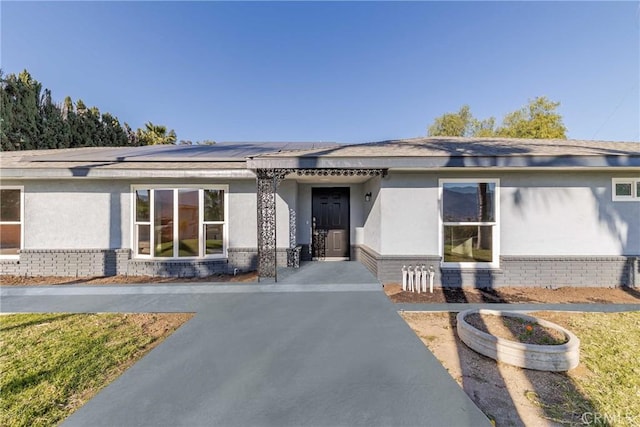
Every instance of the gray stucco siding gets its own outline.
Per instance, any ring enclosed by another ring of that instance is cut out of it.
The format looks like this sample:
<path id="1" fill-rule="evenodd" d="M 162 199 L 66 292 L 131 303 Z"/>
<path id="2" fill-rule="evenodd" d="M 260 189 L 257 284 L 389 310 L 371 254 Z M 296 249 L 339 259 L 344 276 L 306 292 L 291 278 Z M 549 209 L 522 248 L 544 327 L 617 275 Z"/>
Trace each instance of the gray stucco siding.
<path id="1" fill-rule="evenodd" d="M 380 253 L 384 255 L 410 255 L 437 254 L 439 250 L 439 232 L 438 175 L 433 174 L 405 173 L 393 173 L 381 180 L 380 198 L 381 220 Z"/>
<path id="2" fill-rule="evenodd" d="M 253 248 L 257 247 L 257 209 L 256 186 L 255 180 L 224 181 L 224 184 L 229 184 L 228 205 L 229 212 L 228 217 L 228 248 Z"/>
<path id="3" fill-rule="evenodd" d="M 513 255 L 604 255 L 640 255 L 640 202 L 622 202 L 612 201 L 611 178 L 624 175 L 601 172 L 539 173 L 516 173 L 505 175 L 501 178 L 501 254 L 506 256 Z"/>
<path id="4" fill-rule="evenodd" d="M 34 181 L 23 182 L 24 190 L 24 249 L 114 249 L 130 247 L 130 187 L 127 182 L 110 181 L 58 180 Z"/>
<path id="5" fill-rule="evenodd" d="M 500 180 L 500 208 L 499 212 L 500 242 L 499 254 L 506 256 L 547 256 L 590 255 L 613 256 L 640 254 L 640 202 L 613 202 L 611 191 L 611 178 L 631 175 L 627 173 L 576 171 L 559 172 L 543 171 L 441 171 L 414 173 L 393 171 L 381 181 L 380 193 L 376 196 L 380 205 L 380 241 L 370 237 L 375 230 L 366 230 L 365 245 L 382 255 L 427 256 L 439 255 L 440 217 L 438 179 L 457 178 L 496 178 Z M 377 220 L 373 208 L 364 222 Z M 378 244 L 379 249 L 366 243 L 368 240 Z"/>
<path id="6" fill-rule="evenodd" d="M 114 249 L 131 247 L 131 186 L 163 185 L 173 188 L 178 188 L 182 185 L 224 184 L 229 186 L 228 204 L 229 214 L 229 247 L 256 247 L 256 229 L 257 231 L 255 181 L 251 180 L 204 181 L 200 182 L 176 180 L 166 181 L 147 180 L 143 181 L 108 181 L 60 180 L 56 181 L 27 181 L 23 184 L 25 193 L 25 236 L 24 249 Z"/>
<path id="7" fill-rule="evenodd" d="M 381 236 L 382 232 L 381 215 L 381 198 L 380 191 L 382 178 L 376 177 L 369 180 L 363 184 L 363 194 L 371 193 L 371 201 L 365 202 L 363 212 L 363 244 L 377 252 L 381 252 Z"/>

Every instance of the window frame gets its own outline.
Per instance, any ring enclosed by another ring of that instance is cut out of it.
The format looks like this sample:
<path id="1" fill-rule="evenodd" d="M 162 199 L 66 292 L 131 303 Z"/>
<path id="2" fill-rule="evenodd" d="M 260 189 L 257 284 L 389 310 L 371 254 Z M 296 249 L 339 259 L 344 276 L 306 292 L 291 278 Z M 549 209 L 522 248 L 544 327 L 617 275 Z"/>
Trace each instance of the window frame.
<path id="1" fill-rule="evenodd" d="M 500 178 L 484 178 L 470 177 L 468 178 L 439 178 L 438 183 L 439 217 L 439 251 L 441 258 L 440 264 L 442 268 L 459 269 L 498 269 L 500 265 Z M 481 221 L 473 222 L 456 222 L 444 221 L 444 185 L 451 183 L 468 183 L 473 184 L 490 183 L 495 185 L 494 206 L 494 221 L 486 222 Z M 444 246 L 445 226 L 491 226 L 492 232 L 492 262 L 449 262 L 445 261 Z"/>
<path id="2" fill-rule="evenodd" d="M 640 202 L 640 193 L 638 188 L 640 185 L 640 177 L 630 178 L 632 177 L 627 178 L 623 177 L 624 178 L 612 178 L 612 182 L 611 186 L 612 192 L 612 201 L 621 202 Z M 626 196 L 624 195 L 616 195 L 616 186 L 619 184 L 631 184 L 631 195 Z"/>
<path id="3" fill-rule="evenodd" d="M 228 205 L 229 186 L 225 184 L 154 184 L 150 185 L 136 184 L 131 186 L 131 221 L 132 229 L 130 234 L 131 240 L 130 245 L 134 259 L 142 259 L 162 261 L 172 261 L 206 259 L 226 259 L 228 255 L 228 235 L 229 213 Z M 179 221 L 174 219 L 179 216 L 179 193 L 180 189 L 198 189 L 198 225 L 199 229 L 198 236 L 198 256 L 179 256 Z M 155 256 L 155 190 L 169 190 L 173 192 L 173 257 L 161 257 Z M 224 191 L 223 201 L 224 207 L 223 221 L 215 221 L 214 223 L 223 225 L 222 254 L 206 254 L 204 238 L 204 226 L 213 222 L 204 220 L 204 190 L 220 190 Z M 137 221 L 136 212 L 136 190 L 149 190 L 149 221 Z M 138 225 L 149 225 L 150 231 L 150 254 L 138 254 Z"/>
<path id="4" fill-rule="evenodd" d="M 0 220 L 0 224 L 13 225 L 20 225 L 20 246 L 18 250 L 19 252 L 24 249 L 24 238 L 25 234 L 24 229 L 24 186 L 18 185 L 1 185 L 0 190 L 20 190 L 20 221 L 4 221 Z M 16 260 L 20 258 L 20 253 L 8 255 L 6 254 L 0 254 L 0 259 L 5 260 Z"/>

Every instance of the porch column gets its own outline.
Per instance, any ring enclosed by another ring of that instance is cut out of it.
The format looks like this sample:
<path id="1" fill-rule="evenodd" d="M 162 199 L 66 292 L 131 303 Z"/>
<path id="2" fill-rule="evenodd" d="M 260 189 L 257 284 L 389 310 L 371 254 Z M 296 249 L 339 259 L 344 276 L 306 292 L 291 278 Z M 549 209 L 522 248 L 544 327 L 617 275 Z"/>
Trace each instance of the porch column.
<path id="1" fill-rule="evenodd" d="M 259 280 L 263 278 L 272 278 L 277 282 L 277 249 L 276 230 L 277 226 L 276 215 L 276 200 L 277 188 L 281 180 L 287 175 L 288 171 L 280 169 L 256 169 L 257 181 L 257 221 L 258 255 L 258 274 Z"/>

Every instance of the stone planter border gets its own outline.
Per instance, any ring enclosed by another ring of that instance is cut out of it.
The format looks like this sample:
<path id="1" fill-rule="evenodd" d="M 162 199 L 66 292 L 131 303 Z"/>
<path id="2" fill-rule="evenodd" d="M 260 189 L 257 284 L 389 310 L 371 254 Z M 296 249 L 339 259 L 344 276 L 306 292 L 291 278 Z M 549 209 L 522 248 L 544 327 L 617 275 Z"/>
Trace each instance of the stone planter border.
<path id="1" fill-rule="evenodd" d="M 579 351 L 580 341 L 573 333 L 558 325 L 548 321 L 523 314 L 514 312 L 483 309 L 469 309 L 457 314 L 457 332 L 459 337 L 468 347 L 481 354 L 502 362 L 523 368 L 545 371 L 567 371 L 576 367 L 579 363 Z M 465 317 L 473 313 L 520 318 L 528 321 L 537 323 L 542 326 L 558 330 L 563 333 L 568 340 L 565 344 L 557 345 L 544 345 L 526 344 L 503 339 L 481 331 L 466 322 Z"/>

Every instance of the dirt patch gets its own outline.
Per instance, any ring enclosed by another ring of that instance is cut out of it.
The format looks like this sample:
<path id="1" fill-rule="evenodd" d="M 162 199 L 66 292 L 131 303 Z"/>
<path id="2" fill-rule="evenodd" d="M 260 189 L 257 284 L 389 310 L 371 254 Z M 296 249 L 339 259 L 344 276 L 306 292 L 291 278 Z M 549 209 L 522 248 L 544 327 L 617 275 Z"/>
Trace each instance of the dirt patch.
<path id="1" fill-rule="evenodd" d="M 499 426 L 543 426 L 568 424 L 581 425 L 581 415 L 590 408 L 580 408 L 579 392 L 575 386 L 574 379 L 584 376 L 594 375 L 581 364 L 568 373 L 546 372 L 523 369 L 502 363 L 476 353 L 459 340 L 456 330 L 455 313 L 402 312 L 402 317 L 480 409 Z M 572 315 L 568 313 L 534 313 L 535 316 L 566 326 L 566 320 Z"/>
<path id="2" fill-rule="evenodd" d="M 492 289 L 460 288 L 434 288 L 434 293 L 418 293 L 403 291 L 400 284 L 384 284 L 384 290 L 387 296 L 395 303 L 613 303 L 640 304 L 640 290 L 626 287 L 617 288 L 577 287 L 564 287 L 553 289 L 534 287 L 508 287 Z"/>
<path id="3" fill-rule="evenodd" d="M 124 314 L 125 317 L 130 323 L 135 324 L 141 327 L 145 335 L 149 335 L 157 339 L 168 335 L 193 317 L 194 313 L 137 313 L 133 314 Z"/>
<path id="4" fill-rule="evenodd" d="M 475 313 L 467 314 L 464 319 L 468 324 L 481 331 L 503 339 L 514 341 L 526 344 L 547 345 L 558 345 L 566 343 L 569 339 L 559 330 L 543 326 L 535 322 L 531 322 L 518 317 L 504 316 Z"/>
<path id="5" fill-rule="evenodd" d="M 131 284 L 189 283 L 208 282 L 254 282 L 258 280 L 257 272 L 253 271 L 231 275 L 214 275 L 198 278 L 152 277 L 154 276 L 126 276 L 122 275 L 103 277 L 73 277 L 41 276 L 31 277 L 4 275 L 0 277 L 0 285 L 5 286 L 36 286 L 41 285 L 45 286 L 56 285 L 108 285 Z"/>

